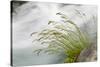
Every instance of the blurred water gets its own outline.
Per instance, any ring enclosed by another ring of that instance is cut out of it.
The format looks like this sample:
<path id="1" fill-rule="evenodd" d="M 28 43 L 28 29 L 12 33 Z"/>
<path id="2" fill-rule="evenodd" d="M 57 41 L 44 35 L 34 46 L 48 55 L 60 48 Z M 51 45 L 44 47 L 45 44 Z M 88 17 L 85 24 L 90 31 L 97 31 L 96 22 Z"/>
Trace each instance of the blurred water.
<path id="1" fill-rule="evenodd" d="M 97 13 L 97 8 L 96 6 L 80 5 L 67 4 L 53 3 L 34 2 L 28 2 L 24 4 L 20 6 L 19 6 L 15 9 L 13 10 L 16 12 L 13 12 L 13 19 L 12 17 L 13 23 L 13 63 L 16 67 L 16 65 L 21 66 L 25 65 L 42 64 L 48 64 L 63 63 L 64 57 L 63 53 L 60 55 L 53 55 L 41 54 L 40 56 L 36 56 L 33 52 L 34 49 L 38 48 L 37 46 L 40 44 L 32 43 L 33 38 L 30 35 L 32 32 L 43 29 L 44 28 L 45 28 L 49 20 L 57 20 L 57 21 L 61 19 L 57 16 L 56 17 L 56 13 L 61 12 L 65 14 L 70 17 L 73 21 L 75 21 L 76 24 L 82 28 L 82 30 L 87 31 L 91 34 L 91 37 L 96 35 L 96 23 L 95 24 L 95 25 L 90 23 L 94 21 L 94 20 L 91 20 L 93 15 L 96 17 L 97 16 L 96 11 Z M 77 12 L 75 11 L 76 9 L 86 14 L 86 19 L 82 19 L 79 17 Z M 88 23 L 87 26 L 86 28 L 84 23 Z M 91 28 L 92 26 L 92 30 Z M 96 22 L 96 19 L 95 21 Z"/>

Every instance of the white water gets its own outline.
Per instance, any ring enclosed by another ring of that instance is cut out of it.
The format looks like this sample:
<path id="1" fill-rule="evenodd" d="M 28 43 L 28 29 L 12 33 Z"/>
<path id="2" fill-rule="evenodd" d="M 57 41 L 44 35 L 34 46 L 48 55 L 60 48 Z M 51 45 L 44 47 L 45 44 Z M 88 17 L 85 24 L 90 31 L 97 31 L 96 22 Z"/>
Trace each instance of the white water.
<path id="1" fill-rule="evenodd" d="M 33 43 L 32 42 L 33 38 L 30 35 L 32 32 L 43 29 L 47 24 L 49 20 L 56 20 L 58 21 L 60 19 L 57 15 L 56 17 L 56 13 L 60 12 L 65 14 L 70 17 L 73 21 L 75 21 L 78 26 L 82 27 L 83 30 L 86 29 L 85 31 L 87 31 L 92 35 L 90 36 L 95 36 L 96 29 L 96 25 L 92 24 L 93 21 L 91 17 L 92 17 L 92 15 L 96 16 L 97 14 L 96 15 L 97 8 L 96 6 L 80 5 L 67 5 L 52 3 L 45 3 L 33 2 L 29 2 L 17 8 L 16 9 L 16 15 L 14 12 L 13 17 L 13 59 L 14 65 L 25 65 L 42 64 L 46 64 L 59 63 L 63 63 L 64 56 L 62 55 L 59 56 L 55 55 L 51 55 L 43 54 L 39 56 L 34 55 L 33 50 L 36 49 L 39 44 Z M 86 19 L 83 21 L 78 15 L 76 11 L 75 13 L 75 9 L 76 9 L 85 13 L 86 13 Z M 84 27 L 83 22 L 88 23 L 87 29 L 85 28 Z"/>

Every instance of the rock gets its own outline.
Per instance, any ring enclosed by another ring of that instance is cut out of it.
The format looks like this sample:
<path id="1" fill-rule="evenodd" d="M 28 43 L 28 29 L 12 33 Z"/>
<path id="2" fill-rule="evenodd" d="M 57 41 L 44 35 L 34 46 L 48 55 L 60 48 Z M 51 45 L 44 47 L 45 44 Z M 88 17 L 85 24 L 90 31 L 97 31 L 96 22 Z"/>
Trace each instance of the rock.
<path id="1" fill-rule="evenodd" d="M 97 59 L 97 44 L 95 43 L 90 44 L 87 48 L 86 48 L 82 51 L 78 57 L 77 62 L 85 62 L 96 61 Z"/>

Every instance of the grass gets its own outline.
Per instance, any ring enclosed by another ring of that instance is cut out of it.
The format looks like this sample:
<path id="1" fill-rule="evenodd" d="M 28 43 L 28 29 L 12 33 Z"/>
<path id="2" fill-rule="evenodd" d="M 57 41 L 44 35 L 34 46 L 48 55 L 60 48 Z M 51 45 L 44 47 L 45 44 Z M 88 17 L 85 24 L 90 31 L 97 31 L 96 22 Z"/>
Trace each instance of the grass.
<path id="1" fill-rule="evenodd" d="M 36 41 L 41 43 L 42 44 L 48 44 L 48 47 L 35 50 L 34 52 L 38 54 L 36 55 L 38 55 L 42 52 L 50 54 L 58 54 L 62 52 L 66 55 L 66 57 L 64 61 L 64 63 L 68 63 L 77 62 L 77 59 L 81 51 L 89 45 L 89 39 L 87 34 L 85 33 L 87 32 L 82 32 L 78 26 L 71 20 L 65 15 L 61 13 L 57 13 L 57 15 L 59 15 L 62 19 L 62 21 L 61 22 L 51 21 L 48 22 L 48 25 L 52 27 L 48 29 L 48 28 L 43 30 L 40 32 L 34 32 L 30 35 L 34 36 L 32 35 L 36 35 L 39 37 L 32 42 Z"/>

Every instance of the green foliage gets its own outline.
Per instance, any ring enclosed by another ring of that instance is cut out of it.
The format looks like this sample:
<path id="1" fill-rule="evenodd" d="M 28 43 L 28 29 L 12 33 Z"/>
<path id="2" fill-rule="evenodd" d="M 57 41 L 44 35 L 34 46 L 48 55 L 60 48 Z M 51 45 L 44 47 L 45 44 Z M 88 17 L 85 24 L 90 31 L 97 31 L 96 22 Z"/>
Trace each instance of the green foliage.
<path id="1" fill-rule="evenodd" d="M 79 27 L 65 15 L 61 13 L 57 13 L 56 15 L 60 15 L 63 20 L 61 21 L 63 22 L 50 21 L 49 20 L 48 25 L 52 27 L 52 28 L 42 30 L 41 32 L 34 32 L 30 35 L 36 35 L 39 37 L 33 41 L 41 42 L 39 43 L 44 44 L 48 44 L 48 47 L 40 49 L 35 50 L 34 52 L 36 52 L 39 56 L 40 52 L 44 52 L 50 54 L 54 54 L 58 53 L 58 54 L 62 52 L 66 55 L 66 57 L 64 61 L 65 63 L 69 63 L 76 62 L 77 60 L 77 58 L 81 51 L 88 46 L 89 42 L 89 40 L 87 34 L 81 31 Z"/>

